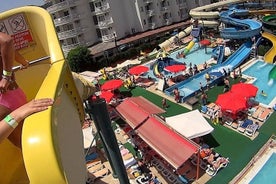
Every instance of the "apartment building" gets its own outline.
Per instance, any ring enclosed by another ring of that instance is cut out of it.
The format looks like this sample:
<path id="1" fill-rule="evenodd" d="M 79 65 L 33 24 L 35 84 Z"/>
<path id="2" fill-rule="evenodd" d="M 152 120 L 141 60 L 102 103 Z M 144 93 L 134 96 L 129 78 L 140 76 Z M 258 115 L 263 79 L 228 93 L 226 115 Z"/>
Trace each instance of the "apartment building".
<path id="1" fill-rule="evenodd" d="M 47 0 L 51 5 L 46 9 L 52 16 L 61 45 L 65 55 L 72 49 L 80 45 L 89 47 L 93 50 L 93 46 L 100 44 L 100 47 L 95 54 L 102 54 L 103 50 L 115 48 L 120 44 L 119 40 L 134 35 L 174 24 L 189 19 L 189 9 L 211 3 L 209 0 L 197 0 L 193 1 L 189 0 Z"/>

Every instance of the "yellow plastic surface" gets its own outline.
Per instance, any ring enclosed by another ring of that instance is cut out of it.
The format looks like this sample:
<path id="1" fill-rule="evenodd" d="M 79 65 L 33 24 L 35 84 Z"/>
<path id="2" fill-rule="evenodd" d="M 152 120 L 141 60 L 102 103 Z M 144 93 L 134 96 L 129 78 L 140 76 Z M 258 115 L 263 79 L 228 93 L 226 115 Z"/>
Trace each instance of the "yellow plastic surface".
<path id="1" fill-rule="evenodd" d="M 266 32 L 265 32 L 261 34 L 263 35 L 262 36 L 265 38 L 269 39 L 271 41 L 273 45 L 271 49 L 264 55 L 264 61 L 269 63 L 273 63 L 273 60 L 276 54 L 276 36 L 270 33 Z"/>
<path id="2" fill-rule="evenodd" d="M 51 17 L 46 10 L 36 7 L 27 6 L 7 11 L 0 14 L 0 21 L 4 20 L 19 14 L 23 14 L 26 22 L 32 34 L 33 43 L 26 47 L 18 51 L 29 61 L 41 58 L 46 56 L 50 56 L 50 58 L 30 66 L 24 70 L 20 70 L 15 73 L 17 81 L 26 94 L 28 99 L 47 97 L 55 99 L 55 104 L 47 110 L 33 115 L 27 118 L 24 123 L 22 134 L 22 151 L 14 146 L 7 140 L 0 144 L 0 183 L 24 183 L 43 184 L 56 183 L 60 184 L 67 183 L 85 183 L 86 173 L 81 125 L 84 115 L 84 111 L 82 101 L 77 90 L 70 70 L 65 61 L 63 53 L 60 46 Z"/>

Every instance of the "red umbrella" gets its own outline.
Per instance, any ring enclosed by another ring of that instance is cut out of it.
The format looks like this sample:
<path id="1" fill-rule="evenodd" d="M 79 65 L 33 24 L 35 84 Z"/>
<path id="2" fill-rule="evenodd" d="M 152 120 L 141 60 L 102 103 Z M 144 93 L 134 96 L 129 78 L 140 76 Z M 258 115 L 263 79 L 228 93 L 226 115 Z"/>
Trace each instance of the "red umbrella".
<path id="1" fill-rule="evenodd" d="M 228 93 L 225 93 L 218 95 L 218 97 L 215 103 L 220 106 L 222 111 L 229 111 L 235 114 L 239 111 L 243 110 L 247 108 L 247 100 L 243 97 L 235 93 L 230 92 L 226 92 Z"/>
<path id="2" fill-rule="evenodd" d="M 139 66 L 135 66 L 129 69 L 128 72 L 132 75 L 141 75 L 141 74 L 146 72 L 150 69 L 148 67 L 141 65 L 137 65 Z"/>
<path id="3" fill-rule="evenodd" d="M 238 84 L 233 84 L 231 88 L 231 92 L 239 94 L 239 95 L 247 98 L 254 97 L 256 96 L 258 89 L 257 87 L 252 84 L 248 83 L 236 83 Z"/>
<path id="4" fill-rule="evenodd" d="M 211 41 L 207 39 L 203 39 L 205 40 L 201 40 L 200 43 L 202 45 L 206 46 L 211 44 Z"/>
<path id="5" fill-rule="evenodd" d="M 170 66 L 166 66 L 165 69 L 166 70 L 170 72 L 176 73 L 182 71 L 183 71 L 187 68 L 186 67 L 185 65 L 168 65 Z"/>
<path id="6" fill-rule="evenodd" d="M 123 85 L 123 81 L 119 79 L 112 79 L 114 80 L 110 80 L 106 82 L 101 86 L 101 90 L 103 91 L 114 90 L 119 88 Z"/>
<path id="7" fill-rule="evenodd" d="M 114 96 L 114 95 L 115 94 L 110 91 L 101 91 L 101 94 L 99 96 L 100 98 L 104 98 L 108 104 L 110 101 L 111 101 Z M 96 99 L 96 96 L 93 96 L 93 99 Z"/>
<path id="8" fill-rule="evenodd" d="M 200 43 L 201 45 L 205 47 L 205 54 L 207 51 L 206 46 L 210 45 L 211 44 L 210 40 L 204 39 L 205 40 L 201 40 Z"/>

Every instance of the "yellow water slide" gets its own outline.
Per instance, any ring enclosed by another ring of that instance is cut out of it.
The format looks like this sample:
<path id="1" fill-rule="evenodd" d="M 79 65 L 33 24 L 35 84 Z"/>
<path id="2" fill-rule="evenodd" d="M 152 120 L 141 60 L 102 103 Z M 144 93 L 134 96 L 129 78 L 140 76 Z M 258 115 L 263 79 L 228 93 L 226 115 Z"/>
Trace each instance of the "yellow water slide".
<path id="1" fill-rule="evenodd" d="M 215 3 L 213 3 L 208 5 L 197 7 L 193 9 L 191 9 L 189 13 L 192 18 L 202 20 L 198 22 L 201 24 L 207 27 L 217 27 L 219 24 L 219 11 L 216 10 L 219 8 L 227 5 L 234 4 L 244 2 L 246 2 L 246 0 L 224 0 L 226 1 L 222 1 Z"/>
<path id="2" fill-rule="evenodd" d="M 74 184 L 85 183 L 86 173 L 83 145 L 83 140 L 81 126 L 84 116 L 83 104 L 73 79 L 72 74 L 66 62 L 57 37 L 51 17 L 45 9 L 28 6 L 10 10 L 0 14 L 1 31 L 6 32 L 14 37 L 15 46 L 24 57 L 30 61 L 38 59 L 42 61 L 30 65 L 26 70 L 19 70 L 15 72 L 16 78 L 19 84 L 25 92 L 29 100 L 35 98 L 49 97 L 55 99 L 55 104 L 47 110 L 28 117 L 25 121 L 22 132 L 22 151 L 6 139 L 0 145 L 0 183 L 7 184 L 13 183 L 54 184 L 61 184 L 70 183 Z"/>
<path id="3" fill-rule="evenodd" d="M 270 33 L 266 32 L 265 32 L 261 34 L 263 35 L 262 36 L 265 38 L 266 38 L 271 41 L 273 45 L 271 49 L 264 55 L 264 61 L 268 63 L 273 63 L 274 58 L 276 54 L 276 36 Z"/>

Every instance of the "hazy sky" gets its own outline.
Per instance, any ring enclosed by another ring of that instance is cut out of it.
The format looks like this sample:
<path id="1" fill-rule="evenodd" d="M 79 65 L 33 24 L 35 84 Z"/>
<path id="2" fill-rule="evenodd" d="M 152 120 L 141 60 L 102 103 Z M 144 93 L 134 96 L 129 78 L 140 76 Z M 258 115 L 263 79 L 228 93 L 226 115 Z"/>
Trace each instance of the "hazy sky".
<path id="1" fill-rule="evenodd" d="M 44 4 L 44 0 L 0 0 L 0 12 L 1 12 L 11 9 L 23 6 L 30 5 L 42 5 Z"/>

